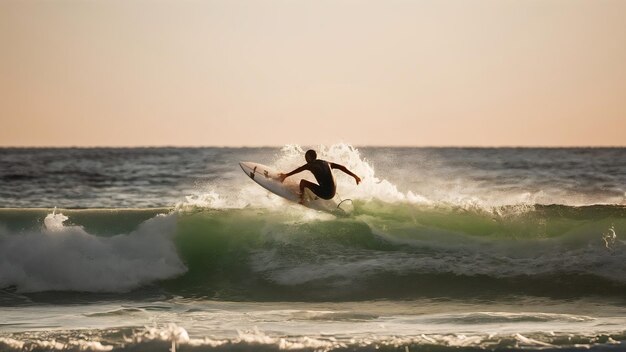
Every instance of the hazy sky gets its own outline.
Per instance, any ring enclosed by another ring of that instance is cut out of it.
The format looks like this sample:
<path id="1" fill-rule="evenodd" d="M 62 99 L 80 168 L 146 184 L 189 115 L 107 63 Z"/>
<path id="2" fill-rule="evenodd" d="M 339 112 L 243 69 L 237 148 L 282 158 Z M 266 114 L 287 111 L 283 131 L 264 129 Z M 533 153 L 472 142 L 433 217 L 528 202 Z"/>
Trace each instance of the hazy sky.
<path id="1" fill-rule="evenodd" d="M 626 145 L 626 0 L 492 0 L 268 1 L 166 1 L 100 0 L 56 1 L 0 0 L 0 146 L 250 145 L 327 144 L 342 141 L 357 145 L 414 145 L 513 146 Z"/>

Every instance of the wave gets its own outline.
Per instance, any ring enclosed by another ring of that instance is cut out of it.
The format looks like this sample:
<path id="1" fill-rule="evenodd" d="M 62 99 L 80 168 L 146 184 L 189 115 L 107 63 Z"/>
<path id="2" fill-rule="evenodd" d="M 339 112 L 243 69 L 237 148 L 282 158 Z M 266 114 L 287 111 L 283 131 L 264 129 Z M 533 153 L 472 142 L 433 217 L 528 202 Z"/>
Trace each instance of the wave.
<path id="1" fill-rule="evenodd" d="M 44 218 L 44 227 L 40 230 L 24 231 L 16 234 L 0 228 L 0 287 L 14 286 L 23 292 L 55 291 L 115 292 L 131 290 L 154 281 L 183 273 L 186 269 L 178 254 L 172 240 L 176 227 L 175 215 L 160 215 L 141 223 L 137 229 L 129 233 L 107 237 L 90 234 L 83 227 L 62 225 L 68 218 L 62 214 L 53 213 Z"/>
<path id="2" fill-rule="evenodd" d="M 163 326 L 149 326 L 139 329 L 117 329 L 110 331 L 90 331 L 87 335 L 84 330 L 42 333 L 15 334 L 9 337 L 0 337 L 0 347 L 6 351 L 66 351 L 70 350 L 91 351 L 145 351 L 166 350 L 175 351 L 179 349 L 187 351 L 245 351 L 249 350 L 262 351 L 392 351 L 405 350 L 468 351 L 518 350 L 529 351 L 622 351 L 626 344 L 626 332 L 621 331 L 608 334 L 590 332 L 577 334 L 563 332 L 493 333 L 470 332 L 462 334 L 446 333 L 436 333 L 407 336 L 400 334 L 388 336 L 383 333 L 361 336 L 331 336 L 327 334 L 308 336 L 275 336 L 275 333 L 262 331 L 257 328 L 246 330 L 238 330 L 235 337 L 224 338 L 206 337 L 202 338 L 190 337 L 186 329 L 175 324 L 170 324 Z"/>
<path id="3" fill-rule="evenodd" d="M 618 240 L 608 247 L 602 236 L 617 227 L 618 239 L 625 224 L 624 208 L 594 207 L 583 209 L 564 207 L 542 207 L 520 213 L 518 209 L 499 209 L 500 214 L 456 209 L 384 204 L 356 203 L 354 214 L 348 218 L 303 219 L 288 214 L 250 209 L 213 212 L 199 212 L 189 216 L 179 224 L 180 233 L 176 238 L 178 248 L 189 268 L 189 272 L 173 284 L 192 292 L 245 299 L 350 299 L 409 298 L 417 296 L 454 296 L 496 294 L 578 295 L 583 294 L 620 295 L 626 284 L 624 243 Z"/>
<path id="4" fill-rule="evenodd" d="M 291 205 L 278 210 L 265 208 L 219 209 L 196 208 L 171 212 L 167 215 L 153 215 L 164 210 L 63 210 L 64 214 L 50 213 L 39 226 L 16 230 L 27 218 L 46 212 L 42 210 L 5 210 L 0 212 L 0 222 L 5 226 L 0 232 L 0 287 L 13 287 L 20 292 L 61 291 L 122 292 L 150 286 L 182 296 L 206 296 L 218 299 L 261 300 L 352 300 L 357 299 L 507 295 L 576 296 L 597 295 L 622 297 L 626 285 L 626 243 L 622 240 L 626 225 L 626 206 L 573 207 L 558 205 L 513 206 L 482 209 L 375 201 L 355 201 L 355 211 L 349 217 L 337 217 Z M 122 234 L 107 229 L 107 223 L 112 229 L 135 228 Z"/>

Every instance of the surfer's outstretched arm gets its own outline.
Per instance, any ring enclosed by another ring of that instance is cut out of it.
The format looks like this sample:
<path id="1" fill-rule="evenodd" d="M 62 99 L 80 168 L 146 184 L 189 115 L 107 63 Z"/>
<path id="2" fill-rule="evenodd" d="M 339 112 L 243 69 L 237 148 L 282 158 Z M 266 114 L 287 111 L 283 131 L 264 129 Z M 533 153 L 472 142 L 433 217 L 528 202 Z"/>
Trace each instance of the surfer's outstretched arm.
<path id="1" fill-rule="evenodd" d="M 303 171 L 308 170 L 308 164 L 306 164 L 286 174 L 281 173 L 281 174 L 278 175 L 281 182 L 283 182 L 285 178 L 286 178 L 295 174 L 299 173 Z"/>
<path id="2" fill-rule="evenodd" d="M 358 186 L 361 180 L 357 175 L 353 173 L 344 166 L 339 164 L 334 163 L 330 163 L 331 168 L 336 169 L 338 169 L 351 176 L 354 178 Z"/>

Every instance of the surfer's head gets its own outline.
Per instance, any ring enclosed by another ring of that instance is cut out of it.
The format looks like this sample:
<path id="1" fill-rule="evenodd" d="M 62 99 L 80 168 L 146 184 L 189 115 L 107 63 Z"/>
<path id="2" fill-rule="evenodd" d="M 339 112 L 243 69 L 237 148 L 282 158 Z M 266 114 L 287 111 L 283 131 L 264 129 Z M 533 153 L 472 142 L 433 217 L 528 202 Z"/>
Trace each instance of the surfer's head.
<path id="1" fill-rule="evenodd" d="M 307 162 L 311 162 L 317 159 L 317 155 L 315 151 L 311 149 L 312 150 L 308 150 L 305 154 L 305 158 Z"/>

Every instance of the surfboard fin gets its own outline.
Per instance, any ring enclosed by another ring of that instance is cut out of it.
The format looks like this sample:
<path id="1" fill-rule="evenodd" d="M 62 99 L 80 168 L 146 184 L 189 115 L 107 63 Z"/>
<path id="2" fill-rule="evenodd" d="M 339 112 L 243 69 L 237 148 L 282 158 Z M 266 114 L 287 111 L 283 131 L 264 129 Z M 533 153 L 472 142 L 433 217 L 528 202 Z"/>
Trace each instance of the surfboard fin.
<path id="1" fill-rule="evenodd" d="M 353 202 L 352 199 L 343 199 L 345 200 L 341 200 L 339 204 L 338 203 L 337 208 L 341 208 L 340 207 L 344 202 L 349 201 L 352 203 Z"/>

